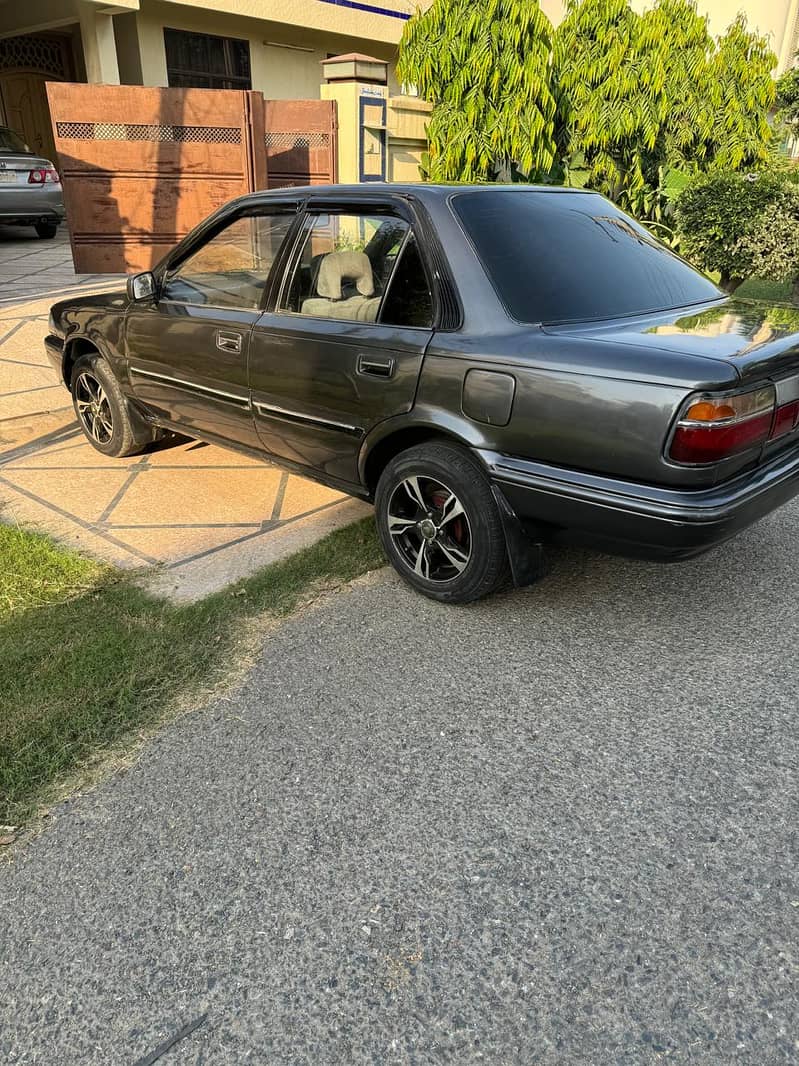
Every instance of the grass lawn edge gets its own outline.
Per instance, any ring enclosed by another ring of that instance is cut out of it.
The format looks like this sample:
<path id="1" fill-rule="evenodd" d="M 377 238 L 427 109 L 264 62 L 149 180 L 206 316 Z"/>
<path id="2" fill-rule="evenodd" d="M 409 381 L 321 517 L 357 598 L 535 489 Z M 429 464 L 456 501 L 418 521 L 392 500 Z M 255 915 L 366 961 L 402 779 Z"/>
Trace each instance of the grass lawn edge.
<path id="1" fill-rule="evenodd" d="M 0 824 L 27 828 L 55 803 L 91 787 L 129 761 L 143 742 L 176 717 L 201 706 L 239 680 L 270 629 L 317 600 L 386 565 L 371 517 L 332 532 L 317 542 L 193 604 L 175 604 L 141 588 L 141 572 L 127 574 L 90 559 L 38 533 L 0 523 L 0 648 Z"/>

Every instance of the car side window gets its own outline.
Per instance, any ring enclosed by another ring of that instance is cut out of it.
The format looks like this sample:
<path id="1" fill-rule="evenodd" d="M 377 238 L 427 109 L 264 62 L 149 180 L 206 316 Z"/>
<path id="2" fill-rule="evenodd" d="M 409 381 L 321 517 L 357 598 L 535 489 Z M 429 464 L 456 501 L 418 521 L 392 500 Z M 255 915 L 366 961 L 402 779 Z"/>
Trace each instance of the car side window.
<path id="1" fill-rule="evenodd" d="M 409 228 L 404 220 L 391 216 L 348 213 L 322 213 L 311 216 L 302 249 L 281 302 L 279 309 L 301 315 L 364 322 L 376 322 L 382 301 Z"/>
<path id="2" fill-rule="evenodd" d="M 199 247 L 173 271 L 168 273 L 162 286 L 161 299 L 188 304 L 252 310 L 259 308 L 272 265 L 296 215 L 292 212 L 242 216 L 236 219 Z"/>
<path id="3" fill-rule="evenodd" d="M 433 322 L 433 303 L 431 289 L 414 232 L 410 232 L 399 254 L 399 260 L 393 272 L 379 315 L 379 321 L 386 324 L 430 328 Z"/>

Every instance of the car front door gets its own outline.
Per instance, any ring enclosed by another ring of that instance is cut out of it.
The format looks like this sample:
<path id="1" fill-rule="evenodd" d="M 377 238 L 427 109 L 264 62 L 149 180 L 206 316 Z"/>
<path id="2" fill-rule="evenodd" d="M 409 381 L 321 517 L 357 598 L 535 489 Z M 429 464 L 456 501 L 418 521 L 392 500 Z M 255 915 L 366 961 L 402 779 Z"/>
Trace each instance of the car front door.
<path id="1" fill-rule="evenodd" d="M 249 363 L 255 425 L 265 448 L 277 457 L 320 472 L 329 480 L 356 484 L 358 455 L 362 438 L 376 423 L 412 408 L 424 353 L 432 336 L 433 308 L 430 282 L 412 222 L 387 208 L 312 209 L 307 213 L 273 310 L 264 313 L 252 330 Z"/>
<path id="2" fill-rule="evenodd" d="M 258 320 L 271 269 L 279 249 L 296 218 L 296 206 L 286 205 L 248 211 L 220 224 L 168 268 L 153 299 L 132 303 L 126 318 L 126 346 L 131 387 L 136 397 L 166 421 L 197 435 L 235 441 L 253 447 L 260 447 L 252 416 L 247 375 L 247 361 L 252 325 Z"/>

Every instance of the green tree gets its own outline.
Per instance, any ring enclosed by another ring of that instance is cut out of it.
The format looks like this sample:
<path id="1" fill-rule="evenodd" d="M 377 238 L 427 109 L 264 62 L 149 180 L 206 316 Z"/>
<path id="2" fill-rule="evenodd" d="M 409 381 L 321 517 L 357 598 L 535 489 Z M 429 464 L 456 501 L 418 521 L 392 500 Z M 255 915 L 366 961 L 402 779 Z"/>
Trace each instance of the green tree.
<path id="1" fill-rule="evenodd" d="M 554 50 L 560 113 L 568 155 L 585 166 L 587 183 L 634 210 L 647 189 L 647 175 L 666 117 L 666 67 L 659 25 L 651 19 L 643 19 L 630 9 L 628 0 L 567 0 L 566 14 L 556 33 Z"/>
<path id="2" fill-rule="evenodd" d="M 479 181 L 500 178 L 507 180 L 515 170 L 526 176 L 550 168 L 555 156 L 555 127 L 556 105 L 552 87 L 552 27 L 535 0 L 435 0 L 426 11 L 419 10 L 407 24 L 402 37 L 397 70 L 400 81 L 417 86 L 419 94 L 434 105 L 428 128 L 429 151 L 426 170 L 433 180 Z"/>
<path id="3" fill-rule="evenodd" d="M 745 15 L 739 14 L 719 41 L 713 60 L 712 73 L 716 87 L 713 97 L 711 152 L 712 163 L 715 167 L 739 170 L 757 167 L 768 162 L 772 136 L 768 114 L 775 102 L 775 86 L 771 73 L 778 60 L 770 48 L 766 37 L 748 29 Z"/>
<path id="4" fill-rule="evenodd" d="M 658 164 L 671 166 L 698 165 L 705 159 L 713 134 L 713 118 L 717 89 L 713 73 L 714 42 L 708 30 L 707 19 L 697 13 L 695 0 L 657 0 L 654 6 L 641 16 L 649 37 L 660 43 L 665 74 L 660 111 L 663 117 L 658 139 L 656 154 Z"/>
<path id="5" fill-rule="evenodd" d="M 742 14 L 714 44 L 693 0 L 656 0 L 654 7 L 639 17 L 626 0 L 567 0 L 565 18 L 555 33 L 536 0 L 436 0 L 408 22 L 400 46 L 398 75 L 434 105 L 429 125 L 428 175 L 435 180 L 480 181 L 521 176 L 594 187 L 668 234 L 672 223 L 673 201 L 691 173 L 712 168 L 735 171 L 760 168 L 768 161 L 772 137 L 767 115 L 775 99 L 771 70 L 776 61 L 765 37 L 749 30 Z"/>
<path id="6" fill-rule="evenodd" d="M 775 90 L 776 122 L 786 137 L 795 138 L 799 132 L 799 67 L 793 67 L 781 75 L 777 80 Z"/>
<path id="7" fill-rule="evenodd" d="M 709 35 L 706 19 L 697 14 L 695 0 L 657 0 L 653 8 L 638 17 L 625 0 L 567 0 L 566 15 L 555 36 L 555 68 L 564 133 L 560 136 L 568 158 L 585 166 L 585 181 L 646 219 L 663 215 L 667 168 L 744 170 L 767 163 L 772 135 L 767 115 L 775 99 L 771 71 L 776 61 L 766 38 L 748 29 L 745 16 L 739 15 L 715 44 Z"/>

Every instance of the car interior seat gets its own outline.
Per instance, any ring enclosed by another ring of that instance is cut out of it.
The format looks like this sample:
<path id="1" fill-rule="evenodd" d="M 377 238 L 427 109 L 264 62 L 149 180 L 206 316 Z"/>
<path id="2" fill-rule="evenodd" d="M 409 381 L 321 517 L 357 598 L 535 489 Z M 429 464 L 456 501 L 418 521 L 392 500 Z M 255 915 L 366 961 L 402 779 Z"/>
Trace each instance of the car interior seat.
<path id="1" fill-rule="evenodd" d="M 375 322 L 380 304 L 380 296 L 376 295 L 372 267 L 368 257 L 363 251 L 335 251 L 321 257 L 316 276 L 316 295 L 302 301 L 301 313 L 311 315 L 359 321 Z"/>

